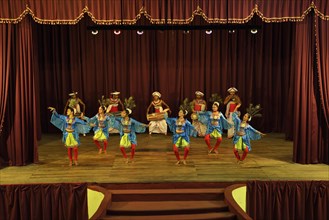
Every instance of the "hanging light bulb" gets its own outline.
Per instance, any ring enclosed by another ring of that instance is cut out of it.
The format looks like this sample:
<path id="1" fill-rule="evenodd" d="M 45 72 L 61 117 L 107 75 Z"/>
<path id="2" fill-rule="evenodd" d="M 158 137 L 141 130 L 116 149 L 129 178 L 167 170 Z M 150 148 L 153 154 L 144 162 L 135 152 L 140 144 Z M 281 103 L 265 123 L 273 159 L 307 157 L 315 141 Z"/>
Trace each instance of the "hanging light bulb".
<path id="1" fill-rule="evenodd" d="M 256 29 L 252 29 L 249 31 L 253 34 L 257 34 L 258 30 Z"/>
<path id="2" fill-rule="evenodd" d="M 91 32 L 93 35 L 97 35 L 98 34 L 98 30 L 93 30 Z"/>
<path id="3" fill-rule="evenodd" d="M 212 34 L 212 30 L 206 30 L 205 33 L 209 35 Z"/>
<path id="4" fill-rule="evenodd" d="M 116 35 L 120 35 L 121 33 L 121 31 L 119 30 L 114 30 L 113 34 L 114 33 Z"/>
<path id="5" fill-rule="evenodd" d="M 138 30 L 137 33 L 139 35 L 143 35 L 144 32 L 142 30 Z"/>

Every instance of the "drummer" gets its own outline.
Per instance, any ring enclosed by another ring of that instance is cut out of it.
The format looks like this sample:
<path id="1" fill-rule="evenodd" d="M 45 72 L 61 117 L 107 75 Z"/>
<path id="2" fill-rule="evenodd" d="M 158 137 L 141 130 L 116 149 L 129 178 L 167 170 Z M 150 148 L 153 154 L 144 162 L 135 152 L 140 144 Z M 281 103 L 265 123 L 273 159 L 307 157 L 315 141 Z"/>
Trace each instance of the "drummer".
<path id="1" fill-rule="evenodd" d="M 207 129 L 207 125 L 204 124 L 198 120 L 197 112 L 205 112 L 207 109 L 207 104 L 203 97 L 204 97 L 204 93 L 203 93 L 200 91 L 196 91 L 195 94 L 196 95 L 195 99 L 191 102 L 192 112 L 193 112 L 191 116 L 192 122 L 192 124 L 197 132 L 197 135 L 200 137 L 204 137 Z"/>
<path id="2" fill-rule="evenodd" d="M 147 110 L 146 115 L 147 113 L 147 119 L 150 121 L 149 126 L 149 134 L 156 133 L 164 134 L 167 135 L 167 124 L 164 116 L 167 112 L 171 113 L 170 107 L 161 99 L 161 95 L 160 92 L 156 91 L 152 93 L 153 99 L 153 100 L 148 107 Z M 153 114 L 149 114 L 152 106 L 153 106 L 154 110 Z"/>
<path id="3" fill-rule="evenodd" d="M 115 91 L 111 93 L 111 96 L 109 100 L 109 105 L 107 106 L 106 113 L 112 115 L 117 116 L 115 117 L 120 117 L 121 110 L 124 110 L 124 106 L 122 102 L 119 97 L 120 93 L 121 92 Z M 114 133 L 119 133 L 119 131 L 111 126 L 109 128 L 109 133 L 113 134 Z M 119 108 L 121 108 L 120 112 L 119 109 Z"/>

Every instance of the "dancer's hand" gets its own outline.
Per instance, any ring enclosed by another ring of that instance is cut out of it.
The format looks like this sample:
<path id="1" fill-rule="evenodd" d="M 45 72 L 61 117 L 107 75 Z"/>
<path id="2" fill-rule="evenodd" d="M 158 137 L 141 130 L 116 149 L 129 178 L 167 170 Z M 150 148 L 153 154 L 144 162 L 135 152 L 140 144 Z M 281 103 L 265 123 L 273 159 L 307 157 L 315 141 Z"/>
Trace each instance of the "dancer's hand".
<path id="1" fill-rule="evenodd" d="M 48 109 L 52 112 L 56 111 L 57 110 L 53 107 L 48 107 Z"/>
<path id="2" fill-rule="evenodd" d="M 95 127 L 97 125 L 93 123 L 88 124 L 91 126 L 89 127 Z"/>

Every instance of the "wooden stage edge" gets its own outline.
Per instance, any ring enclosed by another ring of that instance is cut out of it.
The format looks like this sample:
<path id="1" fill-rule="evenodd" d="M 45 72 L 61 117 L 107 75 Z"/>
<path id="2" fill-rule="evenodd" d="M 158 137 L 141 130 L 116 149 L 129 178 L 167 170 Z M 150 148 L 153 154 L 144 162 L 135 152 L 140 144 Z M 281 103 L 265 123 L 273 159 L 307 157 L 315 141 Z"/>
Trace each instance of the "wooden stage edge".
<path id="1" fill-rule="evenodd" d="M 257 141 L 252 141 L 252 150 L 242 164 L 237 163 L 232 150 L 232 140 L 224 137 L 220 147 L 218 158 L 214 155 L 209 156 L 203 138 L 191 138 L 191 146 L 190 153 L 187 159 L 187 165 L 175 165 L 176 160 L 172 150 L 171 135 L 137 134 L 138 143 L 136 151 L 134 164 L 125 164 L 118 145 L 120 137 L 116 134 L 110 136 L 107 154 L 99 154 L 90 134 L 85 137 L 81 136 L 81 145 L 79 149 L 79 165 L 69 167 L 66 149 L 61 142 L 61 133 L 55 134 L 44 134 L 39 144 L 39 163 L 16 167 L 4 167 L 0 169 L 0 184 L 24 184 L 47 183 L 70 183 L 77 182 L 121 184 L 150 183 L 189 183 L 244 182 L 252 180 L 280 180 L 284 181 L 295 180 L 329 180 L 329 166 L 324 164 L 301 165 L 292 162 L 293 142 L 284 140 L 284 134 L 270 133 L 262 139 Z M 181 157 L 183 157 L 183 151 L 180 151 Z"/>

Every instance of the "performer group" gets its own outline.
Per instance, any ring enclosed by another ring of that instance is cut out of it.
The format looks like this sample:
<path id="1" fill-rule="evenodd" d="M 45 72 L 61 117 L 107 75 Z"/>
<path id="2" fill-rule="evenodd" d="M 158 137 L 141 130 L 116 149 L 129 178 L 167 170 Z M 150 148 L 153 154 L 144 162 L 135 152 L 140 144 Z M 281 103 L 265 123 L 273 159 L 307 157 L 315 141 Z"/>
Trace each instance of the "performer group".
<path id="1" fill-rule="evenodd" d="M 213 94 L 209 100 L 212 104 L 211 111 L 207 111 L 207 103 L 204 99 L 204 94 L 200 91 L 195 92 L 195 99 L 190 103 L 186 98 L 179 108 L 178 116 L 173 118 L 167 117 L 171 112 L 170 107 L 161 98 L 161 93 L 157 91 L 152 93 L 153 100 L 147 108 L 146 115 L 149 124 L 141 123 L 130 117 L 134 108 L 136 107 L 133 97 L 126 98 L 124 103 L 119 99 L 120 92 L 115 91 L 111 93 L 111 97 L 106 99 L 104 96 L 99 100 L 100 106 L 96 115 L 90 118 L 84 115 L 85 109 L 85 104 L 78 96 L 77 92 L 71 92 L 64 109 L 64 115 L 58 114 L 55 108 L 49 106 L 49 110 L 52 112 L 51 123 L 63 132 L 63 136 L 62 140 L 67 150 L 69 161 L 69 166 L 78 165 L 78 148 L 80 144 L 79 138 L 79 134 L 85 135 L 92 129 L 94 133 L 93 140 L 98 150 L 98 154 L 106 154 L 108 145 L 109 133 L 120 133 L 120 139 L 119 146 L 126 163 L 133 163 L 137 142 L 137 138 L 136 133 L 144 133 L 148 127 L 149 134 L 155 133 L 167 135 L 167 126 L 173 134 L 172 138 L 173 150 L 177 160 L 176 165 L 182 164 L 186 165 L 187 156 L 190 150 L 190 136 L 199 137 L 203 137 L 208 149 L 208 154 L 218 154 L 220 145 L 222 141 L 223 129 L 227 130 L 227 137 L 233 139 L 233 151 L 238 163 L 244 160 L 251 149 L 250 140 L 259 140 L 264 134 L 255 129 L 248 123 L 252 117 L 260 117 L 261 106 L 250 104 L 245 115 L 240 119 L 239 107 L 241 106 L 241 100 L 237 94 L 238 90 L 232 87 L 227 90 L 229 94 L 224 101 L 226 108 L 225 117 L 219 110 L 222 100 L 217 94 Z M 182 161 L 178 149 L 182 149 L 184 154 Z M 191 112 L 192 123 L 185 117 Z M 215 144 L 211 146 L 211 138 L 216 140 Z M 126 149 L 130 149 L 130 156 L 127 156 Z M 241 157 L 239 151 L 242 153 Z"/>

